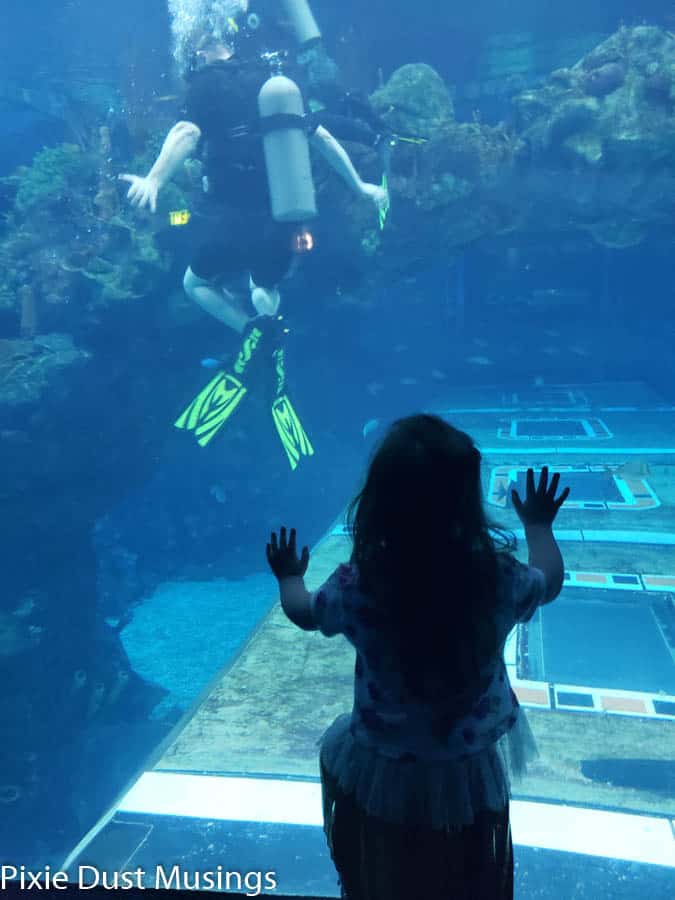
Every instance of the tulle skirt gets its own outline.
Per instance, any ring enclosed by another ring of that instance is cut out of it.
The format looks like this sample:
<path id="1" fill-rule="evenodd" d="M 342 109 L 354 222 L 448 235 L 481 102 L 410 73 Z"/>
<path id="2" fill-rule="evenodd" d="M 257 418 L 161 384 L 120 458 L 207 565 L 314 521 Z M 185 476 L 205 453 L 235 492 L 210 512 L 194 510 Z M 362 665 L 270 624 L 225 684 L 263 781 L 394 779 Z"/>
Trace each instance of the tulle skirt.
<path id="1" fill-rule="evenodd" d="M 465 760 L 439 763 L 405 763 L 383 756 L 356 741 L 349 731 L 350 715 L 339 716 L 322 737 L 320 757 L 323 799 L 324 828 L 332 858 L 340 877 L 343 898 L 350 900 L 412 900 L 416 897 L 480 900 L 513 900 L 513 854 L 509 814 L 510 787 L 527 773 L 527 764 L 538 755 L 535 739 L 521 709 L 515 724 L 499 741 Z"/>
<path id="2" fill-rule="evenodd" d="M 497 812 L 488 810 L 478 813 L 473 824 L 457 830 L 443 830 L 389 823 L 368 815 L 337 789 L 329 843 L 332 858 L 337 871 L 343 900 L 499 900 L 513 900 L 514 872 L 513 851 L 508 806 Z"/>
<path id="3" fill-rule="evenodd" d="M 479 752 L 464 759 L 439 762 L 402 762 L 384 755 L 354 739 L 349 730 L 350 714 L 339 716 L 319 740 L 323 788 L 325 828 L 330 824 L 333 788 L 337 787 L 343 795 L 352 796 L 356 804 L 367 814 L 391 823 L 453 829 L 472 824 L 478 813 L 487 810 L 500 811 L 507 805 L 513 783 L 518 783 L 526 773 L 528 764 L 538 756 L 537 744 L 524 712 L 520 707 L 515 724 L 498 741 Z"/>

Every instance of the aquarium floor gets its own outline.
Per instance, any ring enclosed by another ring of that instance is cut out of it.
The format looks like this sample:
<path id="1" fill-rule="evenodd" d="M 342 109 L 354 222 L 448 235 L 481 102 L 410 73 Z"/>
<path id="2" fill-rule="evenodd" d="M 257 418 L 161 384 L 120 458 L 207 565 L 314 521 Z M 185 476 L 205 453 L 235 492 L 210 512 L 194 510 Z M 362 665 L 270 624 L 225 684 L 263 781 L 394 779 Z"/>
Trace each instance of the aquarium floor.
<path id="1" fill-rule="evenodd" d="M 317 632 L 303 632 L 293 625 L 276 605 L 233 662 L 206 690 L 203 700 L 156 763 L 156 770 L 318 778 L 317 740 L 334 718 L 352 707 L 354 652 L 341 636 L 328 640 Z M 520 790 L 521 795 L 562 802 L 579 803 L 675 816 L 675 798 L 624 790 L 590 782 L 581 775 L 581 760 L 596 756 L 643 757 L 646 741 L 651 759 L 672 759 L 673 721 L 666 720 L 532 709 L 526 711 L 542 754 Z M 599 570 L 627 571 L 620 551 L 614 560 L 615 545 L 572 541 L 564 545 L 566 569 Z M 312 556 L 306 584 L 315 589 L 349 554 L 348 538 L 334 534 L 323 540 Z M 631 546 L 632 570 L 658 573 L 665 560 L 655 547 Z"/>
<path id="2" fill-rule="evenodd" d="M 545 898 L 633 898 L 649 890 L 652 899 L 671 896 L 675 858 L 675 792 L 616 787 L 584 778 L 580 763 L 590 758 L 642 758 L 673 763 L 673 719 L 528 708 L 527 712 L 541 755 L 514 796 L 513 830 L 517 896 Z M 650 391 L 631 384 L 548 388 L 548 407 L 542 391 L 502 392 L 495 408 L 495 393 L 481 388 L 475 395 L 451 398 L 443 413 L 481 439 L 478 443 L 489 465 L 583 464 L 614 466 L 632 461 L 631 476 L 648 478 L 660 505 L 648 511 L 570 509 L 561 511 L 559 525 L 568 538 L 562 545 L 566 569 L 577 571 L 675 575 L 671 543 L 675 541 L 675 425 L 672 410 Z M 266 789 L 291 780 L 299 791 L 318 789 L 317 740 L 334 717 L 352 708 L 354 651 L 345 640 L 298 630 L 276 605 L 264 619 L 234 660 L 216 677 L 159 752 L 147 774 L 216 776 L 234 786 L 238 779 L 270 780 Z M 212 812 L 202 815 L 179 808 L 162 812 L 129 802 L 133 789 L 108 823 L 74 860 L 153 868 L 159 861 L 203 870 L 216 864 L 241 871 L 275 869 L 280 875 L 279 890 L 291 895 L 338 896 L 320 824 L 320 802 L 308 818 L 295 820 L 291 802 L 282 821 L 271 824 L 261 808 L 259 821 L 240 821 Z M 587 854 L 582 846 L 563 852 L 545 847 L 518 825 L 517 803 L 538 802 L 554 808 L 618 812 L 647 831 L 657 822 L 660 865 L 648 865 L 638 854 Z M 531 410 L 560 415 L 552 404 L 571 409 L 587 422 L 591 415 L 604 423 L 595 434 L 611 434 L 589 442 L 533 439 L 511 441 L 497 437 L 512 432 L 509 416 L 532 419 Z M 349 555 L 349 540 L 337 530 L 315 547 L 306 580 L 313 590 Z M 511 508 L 491 510 L 509 528 L 519 525 Z M 647 537 L 662 532 L 663 542 Z"/>
<path id="3" fill-rule="evenodd" d="M 175 865 L 188 874 L 221 870 L 240 873 L 274 872 L 278 889 L 267 894 L 282 900 L 286 897 L 304 897 L 310 900 L 339 897 L 339 888 L 321 827 L 313 827 L 118 813 L 85 849 L 71 869 L 73 880 L 78 865 L 90 865 L 110 873 L 142 869 L 145 873 L 143 884 L 147 888 L 156 886 L 157 865 L 168 871 Z M 664 866 L 654 866 L 520 845 L 514 841 L 515 897 L 528 900 L 642 900 L 646 895 L 652 900 L 672 900 L 673 870 Z M 233 892 L 240 886 L 234 881 L 230 881 Z"/>

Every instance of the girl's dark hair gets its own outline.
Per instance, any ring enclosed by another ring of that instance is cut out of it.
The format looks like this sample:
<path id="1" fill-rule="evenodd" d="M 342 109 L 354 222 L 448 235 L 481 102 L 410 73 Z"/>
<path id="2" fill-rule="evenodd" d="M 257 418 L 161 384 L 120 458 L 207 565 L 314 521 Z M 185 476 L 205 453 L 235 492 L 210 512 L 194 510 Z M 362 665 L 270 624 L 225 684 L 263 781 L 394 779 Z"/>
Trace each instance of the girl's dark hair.
<path id="1" fill-rule="evenodd" d="M 481 454 L 469 436 L 433 414 L 419 414 L 395 421 L 374 451 L 364 485 L 347 510 L 347 526 L 353 538 L 352 563 L 358 567 L 360 589 L 375 602 L 379 622 L 411 694 L 421 699 L 448 698 L 455 688 L 470 689 L 473 695 L 459 702 L 468 709 L 480 694 L 478 670 L 498 651 L 498 637 L 494 613 L 497 601 L 497 553 L 516 550 L 516 538 L 485 516 L 480 475 Z"/>

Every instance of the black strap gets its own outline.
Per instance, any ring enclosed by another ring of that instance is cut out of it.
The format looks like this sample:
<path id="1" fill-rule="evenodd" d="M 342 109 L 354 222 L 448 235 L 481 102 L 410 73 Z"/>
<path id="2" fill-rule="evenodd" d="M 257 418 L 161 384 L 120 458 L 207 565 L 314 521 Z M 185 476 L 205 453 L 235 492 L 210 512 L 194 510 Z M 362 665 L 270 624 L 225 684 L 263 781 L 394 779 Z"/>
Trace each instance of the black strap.
<path id="1" fill-rule="evenodd" d="M 310 39 L 306 41 L 299 45 L 298 50 L 298 56 L 308 51 L 320 46 L 322 42 L 322 37 L 318 36 Z"/>
<path id="2" fill-rule="evenodd" d="M 260 130 L 263 135 L 267 134 L 271 131 L 287 128 L 299 128 L 303 129 L 306 127 L 307 119 L 305 115 L 291 114 L 276 114 L 269 116 L 261 117 L 259 121 L 260 126 Z"/>

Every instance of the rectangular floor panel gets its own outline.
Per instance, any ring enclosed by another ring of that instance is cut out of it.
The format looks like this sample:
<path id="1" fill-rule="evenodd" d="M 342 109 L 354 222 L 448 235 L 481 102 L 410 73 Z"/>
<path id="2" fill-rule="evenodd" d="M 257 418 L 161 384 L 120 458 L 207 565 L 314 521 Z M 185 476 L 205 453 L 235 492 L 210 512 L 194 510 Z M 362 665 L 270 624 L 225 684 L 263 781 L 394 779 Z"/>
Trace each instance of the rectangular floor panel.
<path id="1" fill-rule="evenodd" d="M 339 897 L 339 888 L 322 829 L 310 826 L 271 825 L 264 823 L 234 822 L 142 814 L 119 813 L 71 866 L 71 882 L 77 880 L 77 864 L 95 866 L 98 870 L 110 873 L 142 869 L 145 889 L 158 883 L 157 867 L 161 865 L 164 877 L 172 878 L 176 866 L 189 878 L 195 873 L 220 873 L 223 883 L 229 878 L 231 892 L 241 883 L 243 897 L 246 875 L 253 895 L 258 879 L 263 885 L 265 873 L 272 873 L 278 887 L 264 894 L 279 897 L 300 896 L 314 900 Z M 523 900 L 576 900 L 583 896 L 600 900 L 642 900 L 646 893 L 651 900 L 672 900 L 673 868 L 659 864 L 613 859 L 603 855 L 588 855 L 580 833 L 581 851 L 549 849 L 551 826 L 537 820 L 528 825 L 530 817 L 526 809 L 515 807 L 512 812 L 514 849 L 515 895 Z M 526 833 L 537 825 L 541 828 L 533 846 L 519 841 L 519 832 Z M 136 842 L 139 832 L 151 835 L 142 845 Z M 644 829 L 639 829 L 639 846 L 645 846 Z M 596 823 L 596 828 L 612 831 L 608 823 Z"/>
<path id="2" fill-rule="evenodd" d="M 535 648 L 530 640 L 530 658 L 539 662 L 531 667 L 527 677 L 532 680 L 650 693 L 675 695 L 675 665 L 665 635 L 660 627 L 656 612 L 661 595 L 620 590 L 597 591 L 590 588 L 566 587 L 556 601 L 537 611 L 533 620 L 525 627 L 539 638 L 540 646 Z"/>
<path id="3" fill-rule="evenodd" d="M 454 426 L 469 433 L 483 453 L 515 452 L 519 450 L 534 452 L 545 447 L 559 447 L 566 455 L 587 452 L 592 454 L 607 453 L 616 461 L 647 465 L 665 461 L 675 452 L 675 416 L 673 410 L 659 412 L 636 408 L 623 412 L 602 410 L 599 406 L 580 412 L 562 412 L 547 408 L 532 412 L 516 411 L 506 414 L 497 410 L 467 412 L 438 409 L 434 411 Z"/>

